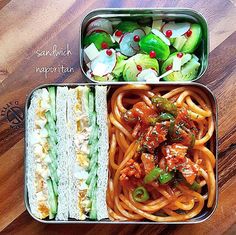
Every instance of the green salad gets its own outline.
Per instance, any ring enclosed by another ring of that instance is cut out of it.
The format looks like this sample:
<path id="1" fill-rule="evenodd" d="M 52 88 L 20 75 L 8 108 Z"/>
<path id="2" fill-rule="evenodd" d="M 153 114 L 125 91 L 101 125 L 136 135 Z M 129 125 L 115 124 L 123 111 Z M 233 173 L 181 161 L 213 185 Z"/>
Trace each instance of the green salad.
<path id="1" fill-rule="evenodd" d="M 86 66 L 86 73 L 89 78 L 96 81 L 138 81 L 143 82 L 174 81 L 189 81 L 194 80 L 198 76 L 201 64 L 196 52 L 202 39 L 202 30 L 199 24 L 187 22 L 178 22 L 172 21 L 154 20 L 148 24 L 144 25 L 134 21 L 127 21 L 113 22 L 104 18 L 98 18 L 88 24 L 85 35 L 83 39 L 83 44 L 84 62 Z"/>

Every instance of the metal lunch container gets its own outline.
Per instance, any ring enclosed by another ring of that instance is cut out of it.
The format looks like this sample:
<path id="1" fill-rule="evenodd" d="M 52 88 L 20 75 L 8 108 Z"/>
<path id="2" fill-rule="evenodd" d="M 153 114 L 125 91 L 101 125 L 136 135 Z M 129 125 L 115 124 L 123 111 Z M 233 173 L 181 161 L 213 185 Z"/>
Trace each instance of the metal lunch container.
<path id="1" fill-rule="evenodd" d="M 43 223 L 54 224 L 84 224 L 82 223 L 92 224 L 96 223 L 103 224 L 160 224 L 194 224 L 202 222 L 208 219 L 214 212 L 217 206 L 218 200 L 218 128 L 217 130 L 218 122 L 218 113 L 216 100 L 214 96 L 210 90 L 205 86 L 201 84 L 197 83 L 171 83 L 161 83 L 157 84 L 153 83 L 147 84 L 153 87 L 162 87 L 162 86 L 175 88 L 180 86 L 195 87 L 201 89 L 202 93 L 203 91 L 209 99 L 211 103 L 214 121 L 214 126 L 215 130 L 212 137 L 214 145 L 214 149 L 213 154 L 215 155 L 216 159 L 215 178 L 216 176 L 216 193 L 214 206 L 211 208 L 207 208 L 206 203 L 203 209 L 199 215 L 187 221 L 171 222 L 156 222 L 144 220 L 145 221 L 125 221 L 121 222 L 117 221 L 113 222 L 108 219 L 99 221 L 92 221 L 90 220 L 80 221 L 73 219 L 66 221 L 60 221 L 45 219 L 44 220 L 36 218 L 31 212 L 29 204 L 28 196 L 27 183 L 26 185 L 27 180 L 26 169 L 27 165 L 26 160 L 26 155 L 27 141 L 29 137 L 28 135 L 27 128 L 25 129 L 25 169 L 24 199 L 26 208 L 30 215 L 36 220 Z M 30 105 L 32 94 L 38 89 L 50 86 L 67 86 L 73 88 L 79 85 L 81 86 L 86 85 L 91 87 L 98 86 L 100 84 L 88 83 L 74 83 L 70 84 L 48 84 L 42 85 L 34 89 L 29 95 L 26 101 L 25 106 L 25 126 L 27 127 L 28 113 L 28 109 Z M 108 100 L 109 98 L 109 92 L 113 91 L 123 85 L 125 85 L 121 83 L 117 84 L 111 83 L 104 83 L 108 88 Z M 143 83 L 135 83 L 138 84 L 145 84 Z"/>
<path id="2" fill-rule="evenodd" d="M 201 27 L 203 32 L 202 40 L 196 52 L 197 55 L 201 64 L 197 78 L 188 82 L 197 81 L 204 74 L 207 68 L 208 64 L 209 45 L 209 41 L 208 26 L 206 20 L 203 15 L 196 11 L 192 9 L 184 8 L 139 8 L 130 9 L 126 8 L 118 9 L 120 8 L 108 8 L 106 9 L 97 9 L 92 11 L 85 16 L 82 22 L 80 34 L 80 66 L 83 73 L 86 78 L 91 82 L 106 83 L 106 82 L 97 81 L 87 76 L 86 71 L 88 70 L 84 61 L 83 41 L 85 36 L 86 28 L 90 22 L 98 18 L 104 18 L 108 19 L 113 22 L 116 22 L 120 20 L 129 20 L 144 23 L 146 22 L 149 23 L 151 22 L 152 18 L 159 19 L 167 20 L 169 21 L 173 20 L 178 21 L 186 21 L 194 23 L 198 23 Z M 125 81 L 115 81 L 112 83 L 130 83 Z"/>

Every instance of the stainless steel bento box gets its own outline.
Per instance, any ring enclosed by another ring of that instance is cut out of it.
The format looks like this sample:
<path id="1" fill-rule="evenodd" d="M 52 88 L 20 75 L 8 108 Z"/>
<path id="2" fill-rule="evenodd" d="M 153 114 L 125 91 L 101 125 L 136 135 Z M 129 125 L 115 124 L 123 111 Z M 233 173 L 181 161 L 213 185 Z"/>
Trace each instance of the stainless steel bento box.
<path id="1" fill-rule="evenodd" d="M 209 43 L 209 38 L 208 27 L 207 22 L 203 15 L 196 11 L 192 9 L 184 8 L 148 8 L 140 9 L 136 8 L 132 9 L 126 8 L 121 9 L 115 8 L 97 9 L 92 11 L 85 16 L 83 20 L 81 25 L 80 36 L 80 66 L 83 73 L 86 78 L 93 82 L 104 83 L 90 78 L 86 74 L 86 65 L 84 61 L 83 44 L 85 33 L 86 28 L 89 23 L 94 20 L 98 18 L 105 18 L 111 21 L 115 21 L 124 19 L 127 20 L 133 20 L 137 22 L 149 22 L 154 17 L 155 19 L 172 20 L 181 21 L 185 20 L 193 23 L 197 23 L 201 26 L 203 33 L 202 40 L 197 50 L 197 54 L 200 59 L 201 64 L 198 75 L 196 79 L 189 81 L 197 81 L 204 74 L 206 70 L 208 65 Z M 123 83 L 130 83 L 125 81 L 120 81 Z M 114 83 L 119 83 L 121 82 L 114 81 Z"/>
<path id="2" fill-rule="evenodd" d="M 146 85 L 151 85 L 154 87 L 162 87 L 166 86 L 175 88 L 180 86 L 197 87 L 201 89 L 206 95 L 210 100 L 213 113 L 214 123 L 214 127 L 215 129 L 213 135 L 213 139 L 214 147 L 213 154 L 215 155 L 216 159 L 215 175 L 216 179 L 216 192 L 214 204 L 213 208 L 207 208 L 206 202 L 202 212 L 198 216 L 187 221 L 171 222 L 159 222 L 145 221 L 147 220 L 141 221 L 129 221 L 117 222 L 119 221 L 113 222 L 108 219 L 99 221 L 93 221 L 89 220 L 81 221 L 71 219 L 68 221 L 59 221 L 46 219 L 44 220 L 36 218 L 31 212 L 29 204 L 27 187 L 26 182 L 27 182 L 26 175 L 26 157 L 25 160 L 25 173 L 24 180 L 25 178 L 24 191 L 24 200 L 26 208 L 30 215 L 36 220 L 43 223 L 54 224 L 84 224 L 82 223 L 89 224 L 97 224 L 95 223 L 104 224 L 164 224 L 194 224 L 202 222 L 206 220 L 211 217 L 215 210 L 217 206 L 218 200 L 218 128 L 217 130 L 218 124 L 218 113 L 216 100 L 214 96 L 210 90 L 205 86 L 201 84 L 195 83 L 164 83 L 158 84 L 150 83 Z M 98 86 L 100 84 L 88 83 L 74 83 L 72 84 L 45 84 L 35 88 L 28 96 L 25 105 L 25 126 L 27 126 L 28 114 L 28 109 L 30 105 L 32 94 L 38 89 L 50 86 L 54 86 L 58 87 L 61 86 L 65 86 L 73 88 L 79 85 L 82 86 L 86 85 L 91 87 Z M 106 83 L 101 85 L 106 85 L 108 88 L 108 92 L 107 97 L 109 97 L 109 92 L 112 91 L 125 84 Z M 25 156 L 26 154 L 26 149 L 28 136 L 27 129 L 25 131 Z M 138 84 L 144 84 L 142 83 L 135 83 Z"/>

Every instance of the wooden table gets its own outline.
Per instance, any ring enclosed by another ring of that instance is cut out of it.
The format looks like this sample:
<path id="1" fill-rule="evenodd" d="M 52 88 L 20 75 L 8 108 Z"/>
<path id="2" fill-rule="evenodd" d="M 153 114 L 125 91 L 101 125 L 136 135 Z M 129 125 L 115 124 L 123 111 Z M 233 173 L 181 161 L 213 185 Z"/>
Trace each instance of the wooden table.
<path id="1" fill-rule="evenodd" d="M 236 61 L 236 49 L 235 45 L 236 39 L 236 0 L 194 1 L 157 1 L 139 0 L 135 1 L 109 0 L 98 1 L 92 0 L 61 0 L 55 1 L 43 0 L 39 1 L 33 0 L 1 0 L 0 5 L 0 146 L 0 231 L 4 234 L 112 234 L 120 233 L 125 234 L 156 234 L 161 233 L 166 234 L 231 234 L 236 233 L 236 143 L 236 75 L 235 71 Z M 210 34 L 210 53 L 209 66 L 205 75 L 199 81 L 208 86 L 213 92 L 217 98 L 219 109 L 219 205 L 214 215 L 206 222 L 196 225 L 174 225 L 170 226 L 162 225 L 155 226 L 139 225 L 49 225 L 41 224 L 33 220 L 25 209 L 23 201 L 24 150 L 23 145 L 24 141 L 23 112 L 26 95 L 35 87 L 40 84 L 54 82 L 79 82 L 83 81 L 79 65 L 78 52 L 79 30 L 82 17 L 91 10 L 100 7 L 189 7 L 201 12 L 208 19 Z M 58 48 L 68 46 L 72 53 L 68 56 L 40 56 L 40 52 L 51 49 L 55 44 Z M 63 73 L 57 71 L 53 73 L 40 73 L 43 67 L 57 67 L 62 65 L 69 68 Z"/>

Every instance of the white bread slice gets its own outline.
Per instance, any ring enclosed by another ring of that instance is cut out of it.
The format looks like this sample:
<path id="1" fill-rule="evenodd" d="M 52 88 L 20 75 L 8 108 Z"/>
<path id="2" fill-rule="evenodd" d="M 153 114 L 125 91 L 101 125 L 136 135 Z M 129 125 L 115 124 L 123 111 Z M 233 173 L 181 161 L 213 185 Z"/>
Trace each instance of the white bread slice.
<path id="1" fill-rule="evenodd" d="M 97 219 L 99 220 L 103 219 L 108 218 L 108 214 L 106 200 L 106 195 L 108 179 L 108 159 L 109 161 L 108 155 L 109 141 L 108 130 L 108 126 L 107 99 L 107 87 L 105 86 L 95 86 L 95 101 L 97 117 L 97 123 L 99 127 L 99 132 L 98 137 L 99 135 L 98 148 L 99 151 L 98 156 L 98 169 L 97 174 L 98 178 L 97 183 Z"/>
<path id="2" fill-rule="evenodd" d="M 35 128 L 36 110 L 38 109 L 39 101 L 42 97 L 43 89 L 39 89 L 34 92 L 31 99 L 30 106 L 28 110 L 28 113 L 26 123 L 27 123 L 26 128 L 26 165 L 25 163 L 26 169 L 26 180 L 28 195 L 29 204 L 30 208 L 32 214 L 38 218 L 43 218 L 43 216 L 39 210 L 38 209 L 39 205 L 39 201 L 37 195 L 35 183 L 36 181 L 36 160 L 34 152 L 34 141 L 35 141 L 33 137 L 34 135 Z M 49 206 L 47 202 L 42 203 L 43 204 L 48 208 L 49 208 Z M 47 194 L 47 192 L 44 193 Z"/>
<path id="3" fill-rule="evenodd" d="M 28 110 L 28 113 L 26 123 L 27 123 L 26 130 L 27 135 L 26 144 L 26 181 L 28 192 L 29 205 L 32 213 L 34 215 L 37 217 L 41 217 L 37 209 L 37 202 L 36 189 L 34 185 L 36 164 L 33 152 L 33 145 L 31 144 L 31 140 L 29 137 L 33 135 L 35 115 L 37 107 L 37 99 L 38 101 L 40 91 L 38 90 L 39 91 L 35 91 L 32 97 L 30 106 Z"/>
<path id="4" fill-rule="evenodd" d="M 68 130 L 68 154 L 69 174 L 69 188 L 68 186 L 69 194 L 69 217 L 72 218 L 78 218 L 79 216 L 78 211 L 76 206 L 78 193 L 75 180 L 73 179 L 73 175 L 71 172 L 73 166 L 76 159 L 76 152 L 75 145 L 73 139 L 76 133 L 76 128 L 75 130 L 76 122 L 74 108 L 76 104 L 76 93 L 75 89 L 70 89 L 68 94 L 67 101 L 67 110 Z"/>
<path id="5" fill-rule="evenodd" d="M 56 220 L 68 220 L 69 212 L 69 205 L 68 207 L 69 199 L 69 193 L 68 189 L 69 181 L 68 158 L 68 141 L 67 118 L 67 105 L 68 87 L 61 87 L 57 86 L 56 103 L 56 108 L 57 124 L 56 122 L 57 130 L 58 143 L 57 148 L 57 155 L 58 167 L 57 171 L 59 179 L 58 190 L 58 210 Z"/>

